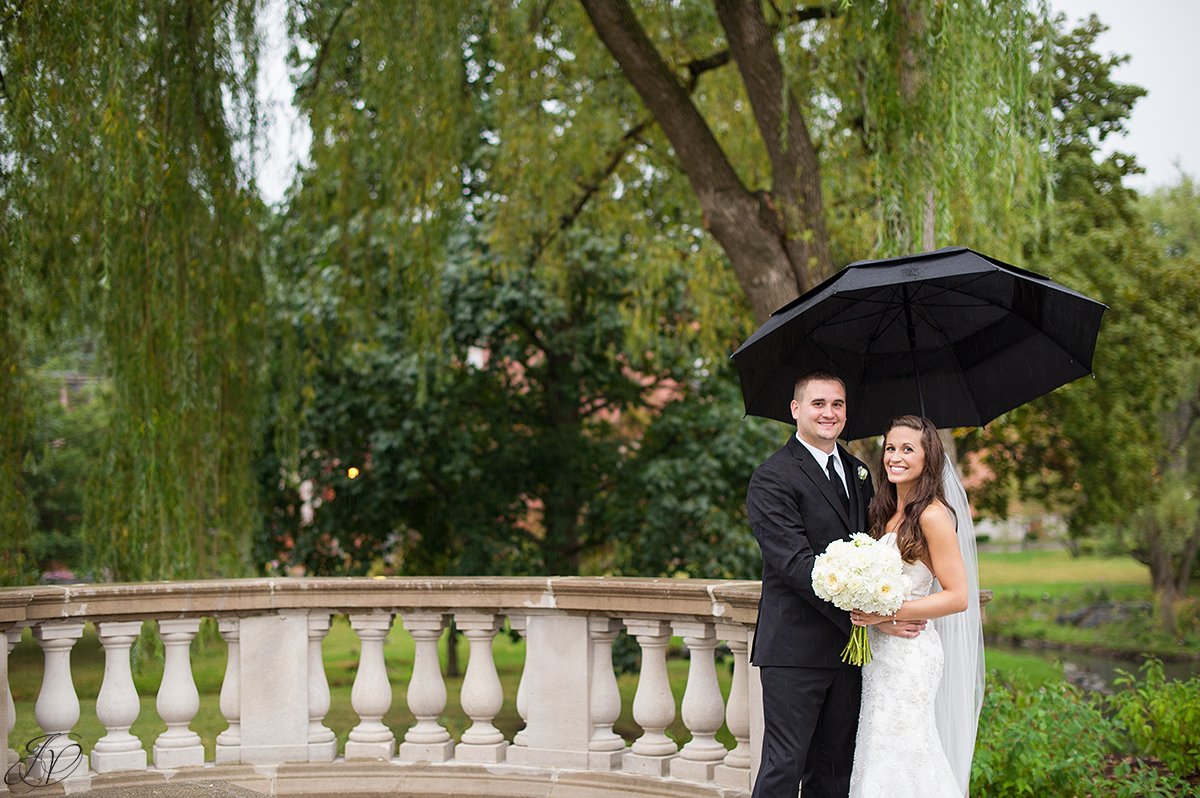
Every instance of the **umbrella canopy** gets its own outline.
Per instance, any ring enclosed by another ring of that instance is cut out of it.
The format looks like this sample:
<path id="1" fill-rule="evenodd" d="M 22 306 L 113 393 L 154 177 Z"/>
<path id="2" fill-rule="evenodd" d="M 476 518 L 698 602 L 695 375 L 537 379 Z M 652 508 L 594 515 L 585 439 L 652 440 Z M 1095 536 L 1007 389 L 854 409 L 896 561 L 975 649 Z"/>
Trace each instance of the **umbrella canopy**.
<path id="1" fill-rule="evenodd" d="M 911 256 L 853 263 L 804 295 L 776 311 L 732 356 L 738 370 L 747 414 L 793 423 L 790 406 L 795 379 L 817 368 L 840 375 L 847 387 L 848 419 L 843 436 L 849 440 L 883 433 L 892 417 L 906 413 L 923 414 L 940 427 L 983 425 L 1005 412 L 1091 372 L 1091 363 L 1104 305 L 1037 274 L 960 246 Z"/>

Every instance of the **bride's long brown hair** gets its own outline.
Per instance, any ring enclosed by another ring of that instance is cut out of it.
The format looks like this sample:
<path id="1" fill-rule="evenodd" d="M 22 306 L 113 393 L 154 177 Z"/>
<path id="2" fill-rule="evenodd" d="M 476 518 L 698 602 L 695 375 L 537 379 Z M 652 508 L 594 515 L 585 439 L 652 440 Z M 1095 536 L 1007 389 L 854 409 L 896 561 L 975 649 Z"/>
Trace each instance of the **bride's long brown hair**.
<path id="1" fill-rule="evenodd" d="M 888 433 L 899 426 L 921 432 L 921 445 L 925 455 L 924 467 L 908 495 L 903 514 L 897 533 L 897 547 L 903 559 L 909 563 L 927 558 L 927 545 L 919 522 L 922 512 L 936 500 L 948 507 L 944 494 L 942 479 L 945 452 L 935 426 L 927 418 L 911 415 L 895 417 L 888 426 Z M 872 537 L 879 538 L 887 531 L 886 526 L 896 510 L 898 502 L 896 486 L 887 479 L 886 454 L 886 449 L 881 453 L 880 484 L 868 510 L 869 529 Z"/>

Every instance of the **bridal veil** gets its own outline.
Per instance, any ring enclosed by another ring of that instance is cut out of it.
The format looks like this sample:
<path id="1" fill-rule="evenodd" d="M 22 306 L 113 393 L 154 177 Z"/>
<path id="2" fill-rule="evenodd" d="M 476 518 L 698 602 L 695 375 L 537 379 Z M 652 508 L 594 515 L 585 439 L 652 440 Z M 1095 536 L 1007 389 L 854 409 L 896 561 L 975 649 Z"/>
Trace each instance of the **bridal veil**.
<path id="1" fill-rule="evenodd" d="M 979 591 L 978 559 L 973 523 L 966 493 L 954 465 L 946 458 L 943 470 L 943 484 L 945 496 L 957 519 L 957 537 L 968 580 L 969 603 L 966 611 L 934 620 L 933 625 L 940 635 L 944 651 L 944 669 L 935 702 L 936 727 L 944 750 L 959 785 L 960 794 L 966 796 L 969 790 L 970 772 L 984 690 L 985 672 Z"/>

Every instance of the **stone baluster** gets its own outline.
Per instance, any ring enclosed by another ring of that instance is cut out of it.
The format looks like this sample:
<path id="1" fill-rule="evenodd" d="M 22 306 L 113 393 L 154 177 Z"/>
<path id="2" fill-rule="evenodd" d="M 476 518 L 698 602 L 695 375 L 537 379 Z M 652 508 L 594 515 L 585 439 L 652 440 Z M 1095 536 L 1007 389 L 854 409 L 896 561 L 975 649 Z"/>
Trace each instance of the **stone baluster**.
<path id="1" fill-rule="evenodd" d="M 472 724 L 464 733 L 455 751 L 457 761 L 496 763 L 504 761 L 508 744 L 501 733 L 491 722 L 502 707 L 503 695 L 493 656 L 492 643 L 500 627 L 501 617 L 490 613 L 468 613 L 455 614 L 456 625 L 468 640 L 470 649 L 468 665 L 461 692 L 462 709 L 472 720 Z"/>
<path id="2" fill-rule="evenodd" d="M 227 646 L 227 659 L 226 668 L 219 696 L 219 708 L 228 725 L 226 729 L 219 733 L 215 742 L 215 759 L 217 763 L 241 763 L 241 748 L 242 742 L 240 721 L 241 707 L 240 652 L 240 618 L 221 618 L 218 623 L 218 629 Z"/>
<path id="3" fill-rule="evenodd" d="M 400 746 L 399 757 L 404 762 L 444 762 L 453 758 L 455 744 L 449 733 L 437 720 L 446 706 L 447 692 L 439 661 L 437 646 L 445 625 L 445 616 L 439 612 L 404 612 L 401 622 L 413 638 L 415 647 L 413 669 L 407 692 L 407 706 L 416 719 L 415 725 L 408 730 Z"/>
<path id="4" fill-rule="evenodd" d="M 522 664 L 522 671 L 518 686 L 516 698 L 516 710 L 523 723 L 528 724 L 528 694 L 525 681 L 527 660 Z M 526 633 L 527 616 L 518 613 L 509 615 L 509 624 L 511 629 L 524 640 Z M 528 745 L 524 727 L 514 734 L 512 746 L 523 747 Z"/>
<path id="5" fill-rule="evenodd" d="M 192 673 L 190 658 L 190 644 L 199 630 L 200 618 L 159 620 L 159 633 L 164 646 L 164 671 L 156 702 L 157 711 L 167 727 L 166 731 L 159 735 L 153 746 L 154 766 L 161 770 L 171 770 L 186 766 L 202 766 L 204 762 L 204 749 L 199 736 L 188 727 L 199 709 L 199 696 Z"/>
<path id="6" fill-rule="evenodd" d="M 681 707 L 683 721 L 693 737 L 679 752 L 679 757 L 671 762 L 671 776 L 694 781 L 708 781 L 712 779 L 716 765 L 724 760 L 726 753 L 725 747 L 714 739 L 724 720 L 724 703 L 717 679 L 714 656 L 717 640 L 713 624 L 700 622 L 677 622 L 673 624 L 674 632 L 682 638 L 690 651 L 688 677 Z"/>
<path id="7" fill-rule="evenodd" d="M 726 754 L 722 764 L 717 765 L 714 775 L 715 781 L 720 785 L 747 791 L 753 787 L 750 778 L 751 758 L 750 731 L 747 629 L 733 624 L 717 624 L 717 638 L 727 641 L 734 660 L 732 682 L 725 715 L 727 725 L 736 742 L 736 746 Z"/>
<path id="8" fill-rule="evenodd" d="M 105 666 L 102 684 L 95 705 L 97 718 L 108 732 L 95 745 L 91 754 L 91 766 L 98 773 L 147 769 L 147 755 L 140 740 L 128 731 L 140 713 L 140 702 L 132 677 L 130 661 L 130 649 L 142 629 L 143 621 L 121 621 L 117 622 L 102 622 L 97 625 L 98 637 L 105 651 Z"/>
<path id="9" fill-rule="evenodd" d="M 350 732 L 345 748 L 346 759 L 392 759 L 395 749 L 395 735 L 382 721 L 392 702 L 391 686 L 387 676 L 383 650 L 385 640 L 391 628 L 393 617 L 391 613 L 372 612 L 352 614 L 348 617 L 352 627 L 359 637 L 361 645 L 360 661 L 352 688 L 351 701 L 360 721 Z"/>
<path id="10" fill-rule="evenodd" d="M 625 750 L 624 740 L 612 730 L 620 714 L 621 702 L 612 660 L 612 646 L 622 627 L 620 620 L 606 617 L 591 617 L 589 621 L 589 633 L 592 649 L 589 706 L 593 729 L 589 745 L 589 768 L 596 770 L 619 770 Z"/>
<path id="11" fill-rule="evenodd" d="M 642 654 L 642 663 L 633 705 L 634 719 L 644 732 L 633 744 L 630 752 L 625 754 L 622 764 L 622 770 L 664 777 L 669 773 L 670 761 L 677 756 L 677 744 L 664 733 L 675 717 L 675 703 L 670 688 L 666 666 L 666 651 L 671 635 L 671 626 L 667 621 L 636 619 L 625 619 L 625 627 L 638 641 Z"/>
<path id="12" fill-rule="evenodd" d="M 17 753 L 12 747 L 12 733 L 15 726 L 16 713 L 8 678 L 7 666 L 4 673 L 7 710 L 6 731 L 7 747 L 3 754 L 5 758 L 0 764 L 6 769 L 20 759 Z M 22 633 L 21 627 L 14 627 L 5 631 L 6 643 L 6 657 L 11 654 L 13 650 L 20 640 Z"/>
<path id="13" fill-rule="evenodd" d="M 335 733 L 322 722 L 331 707 L 331 697 L 323 659 L 323 642 L 331 627 L 332 612 L 313 610 L 308 614 L 308 672 L 307 676 L 309 721 L 308 728 L 308 761 L 332 762 L 337 755 L 337 742 Z"/>
<path id="14" fill-rule="evenodd" d="M 86 777 L 89 769 L 88 759 L 69 736 L 80 715 L 80 705 L 73 683 L 70 664 L 70 653 L 75 643 L 82 635 L 84 627 L 82 622 L 39 623 L 32 632 L 44 652 L 44 668 L 43 679 L 34 710 L 35 718 L 48 739 L 39 749 L 36 760 L 26 765 L 30 783 L 47 783 L 64 781 L 66 776 Z"/>

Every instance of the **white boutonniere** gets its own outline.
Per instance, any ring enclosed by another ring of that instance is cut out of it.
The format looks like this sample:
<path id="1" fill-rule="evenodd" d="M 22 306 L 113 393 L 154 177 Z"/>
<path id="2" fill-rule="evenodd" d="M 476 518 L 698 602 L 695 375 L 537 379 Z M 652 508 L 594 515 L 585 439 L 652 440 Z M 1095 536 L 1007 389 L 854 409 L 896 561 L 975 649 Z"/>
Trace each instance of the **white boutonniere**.
<path id="1" fill-rule="evenodd" d="M 857 474 L 859 482 L 865 482 L 869 475 L 869 473 L 865 467 L 860 465 L 857 469 Z"/>

